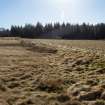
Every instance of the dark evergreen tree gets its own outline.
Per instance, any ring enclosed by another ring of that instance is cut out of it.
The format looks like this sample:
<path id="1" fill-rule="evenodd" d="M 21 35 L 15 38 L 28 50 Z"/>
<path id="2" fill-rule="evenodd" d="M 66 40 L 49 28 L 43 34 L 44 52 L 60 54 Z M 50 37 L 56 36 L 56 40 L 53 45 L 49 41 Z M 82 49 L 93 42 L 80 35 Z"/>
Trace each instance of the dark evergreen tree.
<path id="1" fill-rule="evenodd" d="M 77 24 L 73 25 L 69 23 L 64 24 L 66 23 L 61 24 L 58 22 L 53 25 L 51 23 L 47 24 L 44 26 L 40 23 L 38 22 L 35 26 L 30 24 L 25 25 L 24 27 L 20 26 L 11 26 L 11 31 L 10 29 L 11 35 L 9 36 L 14 36 L 31 38 L 37 38 L 37 37 L 41 38 L 43 34 L 44 35 L 47 35 L 48 38 L 52 37 L 52 34 L 54 39 L 54 37 L 56 38 L 60 37 L 58 38 L 69 39 L 105 39 L 105 24 L 103 23 L 97 24 L 95 25 L 83 23 L 82 25 Z M 9 33 L 8 30 L 7 32 Z"/>

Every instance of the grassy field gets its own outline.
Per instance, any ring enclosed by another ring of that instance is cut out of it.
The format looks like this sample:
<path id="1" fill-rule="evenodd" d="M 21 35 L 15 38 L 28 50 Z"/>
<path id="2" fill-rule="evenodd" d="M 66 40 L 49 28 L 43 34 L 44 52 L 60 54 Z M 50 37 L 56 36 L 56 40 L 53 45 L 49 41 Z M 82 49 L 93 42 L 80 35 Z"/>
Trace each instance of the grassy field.
<path id="1" fill-rule="evenodd" d="M 9 38 L 0 38 L 0 105 L 105 105 L 105 49 L 105 41 L 75 40 L 55 40 L 33 39 L 10 38 Z"/>

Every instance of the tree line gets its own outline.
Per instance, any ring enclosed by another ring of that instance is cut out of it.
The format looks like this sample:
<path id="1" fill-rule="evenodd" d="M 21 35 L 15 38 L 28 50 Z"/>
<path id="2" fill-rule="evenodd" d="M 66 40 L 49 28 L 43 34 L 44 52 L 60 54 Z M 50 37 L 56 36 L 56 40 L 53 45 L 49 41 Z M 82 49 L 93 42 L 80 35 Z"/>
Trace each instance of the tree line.
<path id="1" fill-rule="evenodd" d="M 59 22 L 53 24 L 51 23 L 44 25 L 42 25 L 42 24 L 38 22 L 36 25 L 27 24 L 24 26 L 11 26 L 11 29 L 9 30 L 5 30 L 5 29 L 1 31 L 0 32 L 0 36 L 16 37 L 29 38 L 50 38 L 48 39 L 52 38 L 67 39 L 105 39 L 105 24 L 103 23 L 95 24 L 97 25 L 83 23 L 83 24 L 79 25 L 81 24 L 76 24 L 64 23 L 60 24 Z"/>

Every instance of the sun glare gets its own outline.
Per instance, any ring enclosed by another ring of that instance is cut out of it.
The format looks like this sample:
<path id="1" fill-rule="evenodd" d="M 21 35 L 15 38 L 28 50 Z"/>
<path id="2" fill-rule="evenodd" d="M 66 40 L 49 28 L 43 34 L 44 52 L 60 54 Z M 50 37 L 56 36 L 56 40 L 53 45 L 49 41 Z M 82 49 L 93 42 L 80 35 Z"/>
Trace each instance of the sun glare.
<path id="1" fill-rule="evenodd" d="M 59 5 L 64 4 L 64 5 L 69 2 L 71 2 L 71 0 L 55 0 L 55 2 L 59 4 Z"/>

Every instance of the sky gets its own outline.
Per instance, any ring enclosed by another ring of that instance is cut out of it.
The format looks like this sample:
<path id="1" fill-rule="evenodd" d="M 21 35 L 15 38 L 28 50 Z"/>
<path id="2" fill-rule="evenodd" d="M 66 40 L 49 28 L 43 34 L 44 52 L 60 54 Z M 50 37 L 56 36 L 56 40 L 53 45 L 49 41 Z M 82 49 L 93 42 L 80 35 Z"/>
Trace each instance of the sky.
<path id="1" fill-rule="evenodd" d="M 35 24 L 38 22 L 40 22 L 44 24 L 46 23 L 53 22 L 51 23 L 58 22 L 62 23 L 65 22 L 69 22 L 73 24 L 80 23 L 80 24 L 84 22 L 92 24 L 102 23 L 103 21 L 105 24 L 105 0 L 0 0 L 0 27 L 10 28 L 11 25 L 21 25 L 30 24 Z"/>

